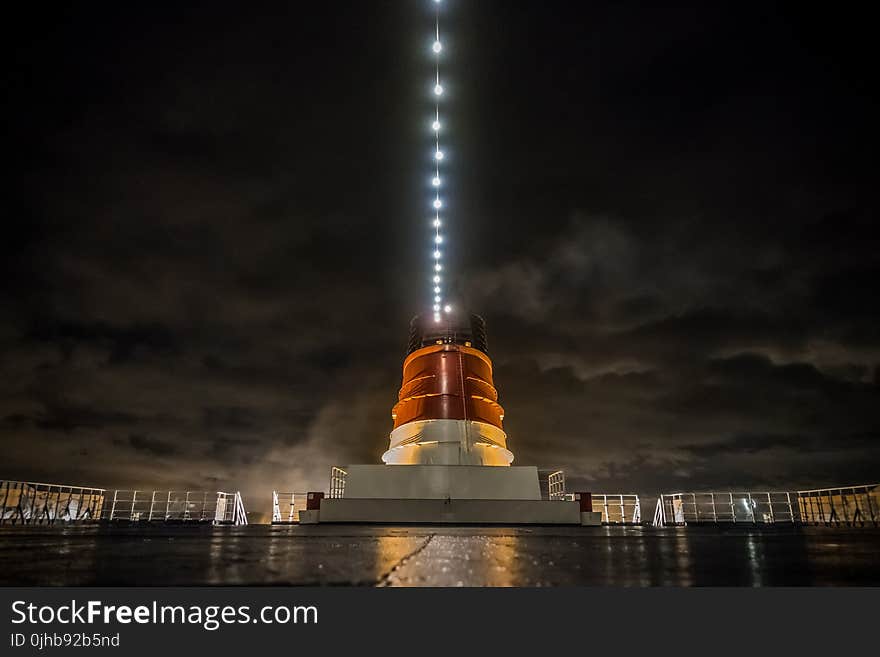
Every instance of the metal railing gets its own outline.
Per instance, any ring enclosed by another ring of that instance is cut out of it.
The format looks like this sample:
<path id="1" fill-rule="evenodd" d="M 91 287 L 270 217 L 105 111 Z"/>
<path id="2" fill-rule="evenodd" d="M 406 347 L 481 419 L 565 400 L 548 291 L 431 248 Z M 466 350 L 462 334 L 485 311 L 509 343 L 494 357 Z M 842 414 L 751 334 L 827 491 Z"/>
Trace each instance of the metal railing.
<path id="1" fill-rule="evenodd" d="M 712 492 L 663 494 L 659 496 L 654 519 L 654 526 L 662 526 L 668 524 L 682 525 L 698 523 L 755 523 L 798 522 L 796 510 L 796 494 L 785 491 L 778 492 L 738 491 Z"/>
<path id="2" fill-rule="evenodd" d="M 601 524 L 641 524 L 641 508 L 639 496 L 635 494 L 629 494 L 591 493 L 593 510 L 602 512 Z M 544 483 L 546 482 L 546 499 L 553 501 L 575 501 L 575 494 L 566 492 L 564 470 L 539 470 L 539 482 L 544 496 Z"/>
<path id="3" fill-rule="evenodd" d="M 593 510 L 602 513 L 601 524 L 640 524 L 642 519 L 640 499 L 637 494 L 603 493 L 590 493 L 591 497 Z M 575 501 L 575 493 L 565 492 L 565 481 L 564 474 L 562 470 L 549 473 L 546 478 L 547 484 L 547 499 L 551 501 Z"/>
<path id="4" fill-rule="evenodd" d="M 247 516 L 240 493 L 192 491 L 163 491 L 115 490 L 108 497 L 101 518 L 111 522 L 149 522 L 184 523 L 203 523 L 241 525 L 247 525 Z"/>
<path id="5" fill-rule="evenodd" d="M 876 527 L 880 521 L 879 484 L 838 487 L 805 491 L 752 491 L 700 492 L 661 494 L 658 499 L 653 522 L 654 526 L 723 523 L 778 524 L 776 523 L 864 526 L 868 523 Z"/>
<path id="6" fill-rule="evenodd" d="M 811 524 L 839 525 L 843 523 L 850 526 L 863 526 L 868 523 L 876 527 L 880 519 L 880 484 L 869 484 L 843 487 L 798 491 L 798 509 L 803 523 Z"/>
<path id="7" fill-rule="evenodd" d="M 334 466 L 331 468 L 330 487 L 330 498 L 344 498 L 345 486 L 347 476 L 347 472 L 341 468 Z"/>
<path id="8" fill-rule="evenodd" d="M 306 509 L 307 503 L 307 493 L 303 492 L 299 493 L 287 492 L 280 493 L 273 490 L 273 505 L 272 524 L 289 524 L 298 523 L 300 519 L 299 512 Z"/>
<path id="9" fill-rule="evenodd" d="M 247 516 L 240 493 L 215 492 L 115 490 L 47 483 L 0 480 L 0 524 L 54 524 L 58 522 L 95 522 L 99 521 L 156 522 L 209 522 L 215 524 L 247 525 Z"/>
<path id="10" fill-rule="evenodd" d="M 228 524 L 237 526 L 248 525 L 247 515 L 240 492 L 236 491 L 235 493 L 217 492 L 217 497 L 214 521 L 215 524 Z"/>
<path id="11" fill-rule="evenodd" d="M 639 496 L 635 494 L 619 494 L 591 493 L 593 511 L 602 511 L 602 524 L 641 524 L 641 509 Z"/>
<path id="12" fill-rule="evenodd" d="M 105 489 L 46 483 L 0 480 L 0 524 L 54 524 L 58 522 L 81 522 L 96 521 L 100 519 L 103 508 L 106 490 Z"/>
<path id="13" fill-rule="evenodd" d="M 564 499 L 565 493 L 565 479 L 563 470 L 558 470 L 548 475 L 548 498 L 551 500 L 560 500 Z"/>

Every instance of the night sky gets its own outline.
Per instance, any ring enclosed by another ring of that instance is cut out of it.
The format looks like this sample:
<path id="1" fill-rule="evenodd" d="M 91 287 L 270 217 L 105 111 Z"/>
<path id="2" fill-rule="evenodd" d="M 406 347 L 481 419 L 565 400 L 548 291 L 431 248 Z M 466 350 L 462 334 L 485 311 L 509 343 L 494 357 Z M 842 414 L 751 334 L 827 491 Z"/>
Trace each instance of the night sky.
<path id="1" fill-rule="evenodd" d="M 426 0 L 390 2 L 142 3 L 35 5 L 5 26 L 8 182 L 0 295 L 0 477 L 110 487 L 242 490 L 259 507 L 273 490 L 324 490 L 333 464 L 378 463 L 387 441 L 411 316 L 428 304 L 432 3 Z M 452 0 L 446 1 L 446 212 L 452 302 L 485 316 L 510 446 L 519 464 L 564 468 L 571 488 L 615 492 L 872 483 L 880 479 L 880 376 L 877 104 L 868 97 L 876 79 L 874 25 L 855 9 L 743 2 L 645 9 L 640 3 Z"/>

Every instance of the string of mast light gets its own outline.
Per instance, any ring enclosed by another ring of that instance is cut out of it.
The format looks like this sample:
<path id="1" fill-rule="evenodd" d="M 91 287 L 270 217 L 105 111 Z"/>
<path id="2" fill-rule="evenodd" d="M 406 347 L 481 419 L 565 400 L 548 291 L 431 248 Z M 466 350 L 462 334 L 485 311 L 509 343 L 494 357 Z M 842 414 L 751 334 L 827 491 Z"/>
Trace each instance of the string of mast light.
<path id="1" fill-rule="evenodd" d="M 433 271 L 431 280 L 433 284 L 433 309 L 435 322 L 439 322 L 441 318 L 441 310 L 446 313 L 451 312 L 451 306 L 444 303 L 443 288 L 443 274 L 444 266 L 442 260 L 443 253 L 441 249 L 444 239 L 442 231 L 441 211 L 443 204 L 440 195 L 442 180 L 440 174 L 440 167 L 444 157 L 444 153 L 441 147 L 440 135 L 442 126 L 440 119 L 440 100 L 444 92 L 440 77 L 440 62 L 443 46 L 440 36 L 440 0 L 434 0 L 435 6 L 435 39 L 432 45 L 432 50 L 435 62 L 435 77 L 433 91 L 435 100 L 434 115 L 431 126 L 434 136 L 434 174 L 431 181 L 434 191 L 434 198 L 432 204 L 434 215 L 432 222 L 433 230 Z"/>

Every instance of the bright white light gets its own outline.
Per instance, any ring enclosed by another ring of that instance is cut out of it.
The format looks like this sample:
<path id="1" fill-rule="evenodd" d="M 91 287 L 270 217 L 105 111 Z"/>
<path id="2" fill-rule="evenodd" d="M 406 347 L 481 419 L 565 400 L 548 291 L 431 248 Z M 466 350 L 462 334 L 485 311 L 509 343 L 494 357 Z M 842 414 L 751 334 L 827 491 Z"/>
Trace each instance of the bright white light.
<path id="1" fill-rule="evenodd" d="M 443 305 L 443 299 L 441 291 L 441 277 L 439 273 L 444 269 L 441 260 L 443 254 L 438 246 L 443 243 L 443 238 L 440 234 L 441 220 L 438 212 L 443 206 L 443 202 L 439 197 L 439 189 L 442 184 L 439 165 L 437 163 L 435 173 L 431 179 L 432 186 L 437 189 L 432 204 L 436 212 L 432 223 L 436 230 L 434 238 L 435 248 L 432 254 L 435 262 L 434 267 L 435 274 L 432 279 L 434 284 L 434 319 L 437 323 L 441 322 L 441 309 L 448 313 L 452 310 L 450 305 Z M 444 88 L 440 82 L 439 55 L 444 49 L 444 44 L 440 41 L 439 8 L 435 39 L 431 47 L 433 52 L 437 55 L 436 59 L 438 68 L 433 89 L 434 96 L 438 97 L 435 118 L 431 123 L 431 127 L 436 136 L 436 145 L 434 158 L 438 163 L 444 159 L 444 153 L 440 148 L 439 133 L 442 127 L 439 118 L 439 97 L 444 94 Z M 442 0 L 434 0 L 434 4 L 439 4 Z"/>
<path id="2" fill-rule="evenodd" d="M 444 312 L 449 313 L 450 313 L 452 309 L 450 305 L 446 305 L 444 308 Z"/>

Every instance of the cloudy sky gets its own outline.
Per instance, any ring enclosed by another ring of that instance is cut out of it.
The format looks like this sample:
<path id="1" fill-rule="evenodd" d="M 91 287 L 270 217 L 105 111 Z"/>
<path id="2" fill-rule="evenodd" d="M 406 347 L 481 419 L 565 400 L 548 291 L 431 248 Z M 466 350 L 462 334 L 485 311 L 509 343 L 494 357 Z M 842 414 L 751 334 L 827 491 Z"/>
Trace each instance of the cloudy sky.
<path id="1" fill-rule="evenodd" d="M 0 477 L 116 487 L 239 489 L 261 502 L 271 490 L 325 489 L 331 464 L 377 462 L 387 443 L 410 317 L 427 303 L 431 5 L 427 0 L 370 1 L 270 5 L 78 3 L 53 11 L 36 4 L 7 37 L 7 164 L 15 171 L 4 224 L 0 302 Z M 486 316 L 509 443 L 519 463 L 566 469 L 570 487 L 609 492 L 864 483 L 880 480 L 880 335 L 878 331 L 877 106 L 869 97 L 873 36 L 864 17 L 755 3 L 648 9 L 633 3 L 447 1 L 448 248 L 454 303 Z"/>

